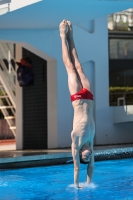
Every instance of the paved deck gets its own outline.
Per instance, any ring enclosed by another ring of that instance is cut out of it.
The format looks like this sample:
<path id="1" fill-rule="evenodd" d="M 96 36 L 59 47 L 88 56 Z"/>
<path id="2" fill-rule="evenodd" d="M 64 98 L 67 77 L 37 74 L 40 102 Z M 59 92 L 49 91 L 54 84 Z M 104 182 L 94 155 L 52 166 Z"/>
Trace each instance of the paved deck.
<path id="1" fill-rule="evenodd" d="M 15 143 L 0 143 L 0 167 L 1 169 L 25 167 L 29 167 L 40 166 L 48 165 L 63 164 L 72 163 L 72 160 L 71 149 L 60 149 L 40 150 L 16 150 L 15 151 L 16 147 Z M 125 145 L 120 145 L 100 146 L 94 146 L 95 158 L 96 161 L 101 160 L 115 159 L 124 158 L 133 158 L 133 144 L 127 144 Z"/>

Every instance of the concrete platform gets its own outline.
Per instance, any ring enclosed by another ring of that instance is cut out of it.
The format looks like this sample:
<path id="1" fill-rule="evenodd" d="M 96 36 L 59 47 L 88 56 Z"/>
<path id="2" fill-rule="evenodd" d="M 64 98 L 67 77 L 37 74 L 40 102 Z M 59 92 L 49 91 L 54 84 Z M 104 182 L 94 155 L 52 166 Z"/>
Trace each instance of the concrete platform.
<path id="1" fill-rule="evenodd" d="M 2 169 L 6 169 L 19 168 L 26 167 L 43 166 L 48 165 L 65 164 L 72 163 L 72 158 L 71 149 L 58 149 L 44 150 L 10 150 L 11 144 L 6 145 L 8 144 L 0 144 L 1 151 L 0 152 L 0 168 Z M 96 146 L 94 147 L 95 157 L 95 161 L 125 158 L 133 158 L 133 144 L 128 144 L 124 145 L 120 145 L 100 146 Z M 15 149 L 15 143 L 11 145 L 14 145 L 14 149 Z M 6 151 L 5 149 L 5 145 L 7 149 Z M 3 145 L 3 151 L 2 149 L 2 145 Z"/>

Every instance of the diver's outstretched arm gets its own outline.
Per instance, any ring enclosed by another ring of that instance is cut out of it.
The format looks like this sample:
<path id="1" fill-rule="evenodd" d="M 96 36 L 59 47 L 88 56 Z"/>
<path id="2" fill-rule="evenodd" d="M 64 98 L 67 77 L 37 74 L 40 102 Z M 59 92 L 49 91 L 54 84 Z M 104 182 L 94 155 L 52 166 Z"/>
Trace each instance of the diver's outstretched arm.
<path id="1" fill-rule="evenodd" d="M 93 144 L 93 140 L 90 144 L 90 147 L 92 151 L 91 159 L 87 167 L 87 184 L 89 184 L 91 182 L 94 170 L 94 155 Z"/>

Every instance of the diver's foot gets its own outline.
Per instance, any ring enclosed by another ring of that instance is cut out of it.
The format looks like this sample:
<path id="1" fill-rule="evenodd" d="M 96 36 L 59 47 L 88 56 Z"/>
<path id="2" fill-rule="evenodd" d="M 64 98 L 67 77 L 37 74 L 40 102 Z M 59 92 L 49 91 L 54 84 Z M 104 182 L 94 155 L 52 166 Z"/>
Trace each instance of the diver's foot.
<path id="1" fill-rule="evenodd" d="M 73 37 L 73 30 L 71 21 L 67 21 L 68 29 L 67 36 L 69 37 Z"/>
<path id="2" fill-rule="evenodd" d="M 66 37 L 66 35 L 68 28 L 67 22 L 68 21 L 64 20 L 60 23 L 59 27 L 60 33 L 60 37 L 64 37 L 62 38 Z"/>

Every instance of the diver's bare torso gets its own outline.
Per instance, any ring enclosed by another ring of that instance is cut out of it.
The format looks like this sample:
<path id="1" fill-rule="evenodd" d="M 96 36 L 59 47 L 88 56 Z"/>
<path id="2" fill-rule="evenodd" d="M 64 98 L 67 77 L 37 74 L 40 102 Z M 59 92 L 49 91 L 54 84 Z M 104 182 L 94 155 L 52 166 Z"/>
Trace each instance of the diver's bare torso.
<path id="1" fill-rule="evenodd" d="M 83 145 L 87 143 L 91 143 L 94 137 L 95 131 L 95 125 L 93 117 L 93 106 L 94 102 L 92 100 L 84 99 L 79 99 L 81 100 L 76 100 L 72 102 L 72 103 L 74 110 L 73 128 L 72 133 L 71 131 L 72 144 L 73 144 L 75 149 L 80 150 Z"/>

